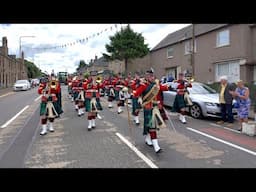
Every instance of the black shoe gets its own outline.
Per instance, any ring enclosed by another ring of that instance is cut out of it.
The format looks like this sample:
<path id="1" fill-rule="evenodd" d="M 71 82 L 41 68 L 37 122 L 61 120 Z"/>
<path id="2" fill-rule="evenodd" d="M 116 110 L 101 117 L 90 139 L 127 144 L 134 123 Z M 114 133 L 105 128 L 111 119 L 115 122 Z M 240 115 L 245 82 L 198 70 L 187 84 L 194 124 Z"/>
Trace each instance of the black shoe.
<path id="1" fill-rule="evenodd" d="M 91 128 L 88 128 L 88 131 L 91 131 Z"/>
<path id="2" fill-rule="evenodd" d="M 136 123 L 137 126 L 141 125 L 139 124 L 141 123 Z"/>
<path id="3" fill-rule="evenodd" d="M 153 147 L 153 144 L 151 145 L 146 142 L 144 143 L 150 147 Z"/>
<path id="4" fill-rule="evenodd" d="M 157 153 L 161 153 L 162 151 L 161 147 L 158 151 L 155 152 Z"/>
<path id="5" fill-rule="evenodd" d="M 96 126 L 92 126 L 92 129 L 96 128 Z"/>

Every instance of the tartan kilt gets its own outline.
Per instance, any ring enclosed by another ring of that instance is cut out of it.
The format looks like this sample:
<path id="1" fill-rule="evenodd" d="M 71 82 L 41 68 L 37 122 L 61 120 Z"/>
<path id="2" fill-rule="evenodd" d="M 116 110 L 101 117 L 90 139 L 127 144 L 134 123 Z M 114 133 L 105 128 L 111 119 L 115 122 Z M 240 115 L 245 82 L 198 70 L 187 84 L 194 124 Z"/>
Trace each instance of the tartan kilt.
<path id="1" fill-rule="evenodd" d="M 178 95 L 178 93 L 175 97 L 174 103 L 172 108 L 172 112 L 180 112 L 181 107 L 182 108 L 185 108 L 186 106 L 185 100 L 184 99 L 184 95 Z"/>
<path id="2" fill-rule="evenodd" d="M 96 105 L 97 109 L 101 111 L 102 110 L 103 110 L 101 103 L 99 98 L 96 98 Z"/>
<path id="3" fill-rule="evenodd" d="M 46 115 L 46 104 L 48 103 L 44 102 L 41 102 L 40 105 L 40 116 L 45 115 Z"/>
<path id="4" fill-rule="evenodd" d="M 73 92 L 74 101 L 75 100 L 78 98 L 79 92 Z"/>
<path id="5" fill-rule="evenodd" d="M 91 111 L 91 107 L 90 103 L 91 99 L 87 98 L 85 98 L 84 104 L 86 111 L 86 112 L 90 112 Z"/>
<path id="6" fill-rule="evenodd" d="M 134 115 L 136 115 L 136 111 L 140 109 L 142 109 L 142 107 L 138 102 L 138 98 L 136 98 L 132 97 L 132 115 L 136 116 Z"/>
<path id="7" fill-rule="evenodd" d="M 90 102 L 91 104 L 91 99 L 89 98 L 85 98 L 84 104 L 85 106 L 86 112 L 91 112 L 91 105 Z M 96 98 L 96 106 L 98 110 L 103 110 L 102 106 L 100 102 L 99 98 Z"/>
<path id="8" fill-rule="evenodd" d="M 108 101 L 111 102 L 116 98 L 112 96 L 108 96 Z"/>
<path id="9" fill-rule="evenodd" d="M 143 131 L 143 135 L 147 135 L 149 133 L 149 129 L 152 129 L 153 125 L 152 127 L 152 115 L 153 109 L 144 109 L 144 124 Z"/>
<path id="10" fill-rule="evenodd" d="M 125 106 L 124 103 L 126 102 L 123 100 L 119 100 L 118 102 L 118 106 Z"/>
<path id="11" fill-rule="evenodd" d="M 40 105 L 40 116 L 44 116 L 45 114 L 46 118 L 48 116 L 48 112 L 46 107 L 47 105 L 47 103 L 45 102 L 41 102 Z M 57 113 L 59 112 L 56 110 L 55 103 L 57 102 L 53 102 L 53 106 L 55 109 Z M 57 115 L 53 110 L 54 115 L 58 116 L 58 113 Z"/>
<path id="12" fill-rule="evenodd" d="M 107 96 L 109 96 L 110 90 L 109 88 L 103 88 L 105 89 L 104 92 L 105 92 Z"/>
<path id="13" fill-rule="evenodd" d="M 62 99 L 61 92 L 57 94 L 57 98 L 58 98 L 57 102 L 53 102 L 55 108 L 58 114 L 62 114 L 63 113 L 62 106 Z"/>
<path id="14" fill-rule="evenodd" d="M 118 101 L 119 101 L 119 91 L 115 90 L 114 89 L 115 96 L 115 100 Z"/>

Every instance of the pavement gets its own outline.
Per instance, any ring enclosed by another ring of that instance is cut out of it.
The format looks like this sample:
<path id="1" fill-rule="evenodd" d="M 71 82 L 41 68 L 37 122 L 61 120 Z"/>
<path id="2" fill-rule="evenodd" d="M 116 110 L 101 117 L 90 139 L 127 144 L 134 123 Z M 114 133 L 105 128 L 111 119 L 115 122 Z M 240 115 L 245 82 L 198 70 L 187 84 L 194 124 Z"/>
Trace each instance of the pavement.
<path id="1" fill-rule="evenodd" d="M 0 88 L 0 96 L 13 91 L 13 88 L 11 87 L 9 88 Z"/>

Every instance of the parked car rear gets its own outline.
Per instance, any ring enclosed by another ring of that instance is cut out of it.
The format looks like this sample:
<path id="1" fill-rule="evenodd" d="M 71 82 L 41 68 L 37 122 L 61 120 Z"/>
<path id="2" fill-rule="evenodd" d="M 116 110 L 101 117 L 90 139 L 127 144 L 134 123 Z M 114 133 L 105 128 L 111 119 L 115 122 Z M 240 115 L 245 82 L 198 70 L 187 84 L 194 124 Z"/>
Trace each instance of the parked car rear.
<path id="1" fill-rule="evenodd" d="M 31 89 L 31 85 L 29 81 L 27 80 L 17 80 L 14 85 L 13 88 L 14 91 L 28 90 Z"/>

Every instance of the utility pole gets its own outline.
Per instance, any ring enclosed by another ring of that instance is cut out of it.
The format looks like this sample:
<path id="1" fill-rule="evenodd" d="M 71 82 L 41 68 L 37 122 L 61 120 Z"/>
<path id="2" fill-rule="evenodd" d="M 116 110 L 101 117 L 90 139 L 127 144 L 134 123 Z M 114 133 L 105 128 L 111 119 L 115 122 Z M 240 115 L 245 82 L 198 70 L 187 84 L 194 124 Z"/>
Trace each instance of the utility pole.
<path id="1" fill-rule="evenodd" d="M 191 61 L 192 73 L 192 77 L 196 76 L 195 75 L 195 54 L 194 56 L 195 50 L 195 27 L 193 23 L 192 25 L 192 46 Z"/>
<path id="2" fill-rule="evenodd" d="M 36 36 L 20 36 L 19 39 L 19 57 L 21 58 L 22 57 L 21 52 L 22 52 L 21 45 L 21 39 L 24 38 L 33 38 Z"/>

